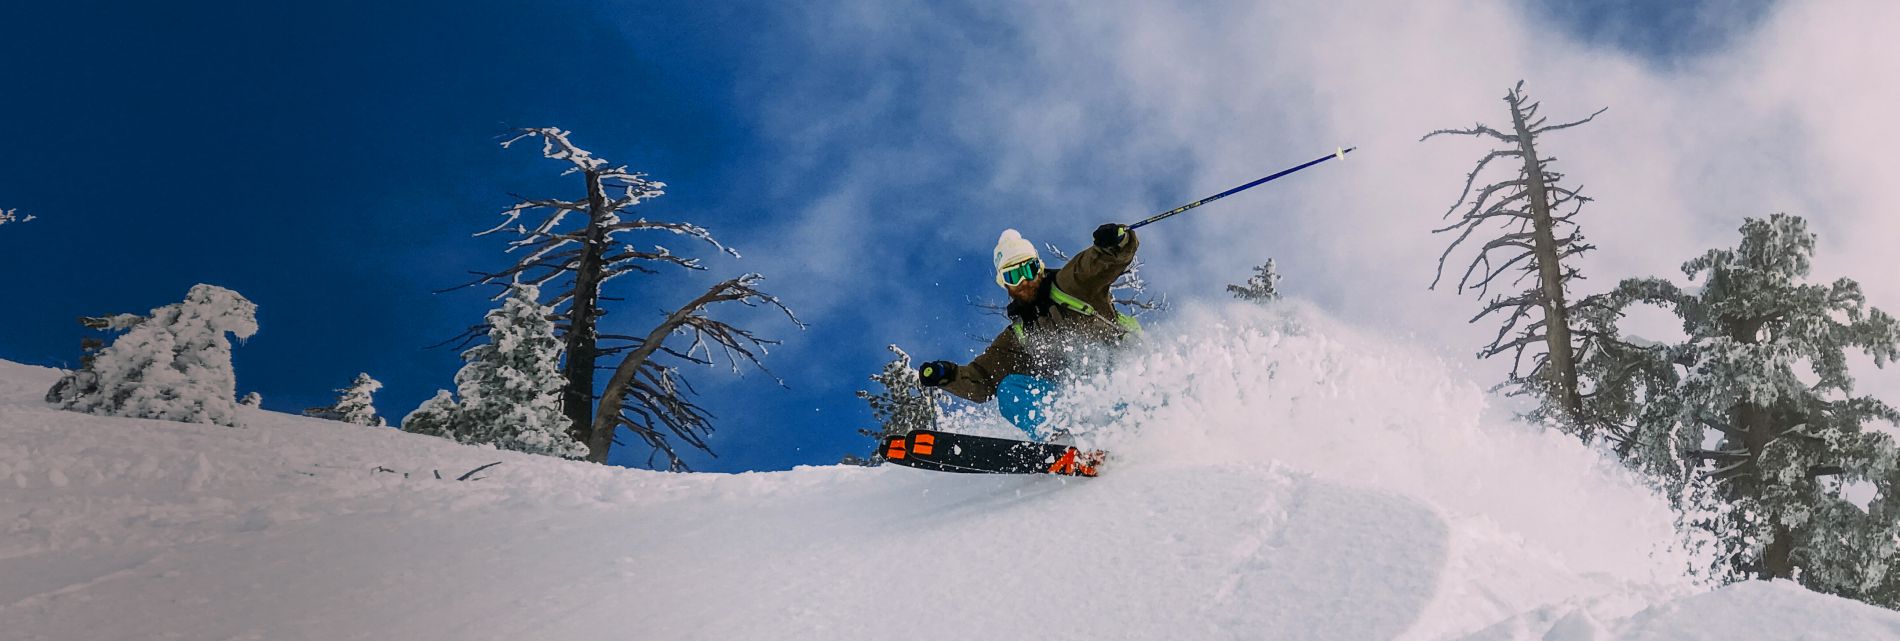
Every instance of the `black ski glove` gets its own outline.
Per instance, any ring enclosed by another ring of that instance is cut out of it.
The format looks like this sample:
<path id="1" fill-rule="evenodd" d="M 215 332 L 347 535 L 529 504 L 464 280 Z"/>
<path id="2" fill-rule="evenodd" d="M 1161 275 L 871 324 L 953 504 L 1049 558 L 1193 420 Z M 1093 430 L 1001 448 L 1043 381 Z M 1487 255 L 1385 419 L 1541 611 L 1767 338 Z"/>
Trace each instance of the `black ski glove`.
<path id="1" fill-rule="evenodd" d="M 924 364 L 919 370 L 921 385 L 928 387 L 939 387 L 947 384 L 955 379 L 957 367 L 955 363 L 947 361 L 932 361 Z"/>
<path id="2" fill-rule="evenodd" d="M 1106 250 L 1117 249 L 1125 245 L 1130 229 L 1125 225 L 1114 223 L 1100 225 L 1093 233 L 1093 243 L 1096 247 Z"/>

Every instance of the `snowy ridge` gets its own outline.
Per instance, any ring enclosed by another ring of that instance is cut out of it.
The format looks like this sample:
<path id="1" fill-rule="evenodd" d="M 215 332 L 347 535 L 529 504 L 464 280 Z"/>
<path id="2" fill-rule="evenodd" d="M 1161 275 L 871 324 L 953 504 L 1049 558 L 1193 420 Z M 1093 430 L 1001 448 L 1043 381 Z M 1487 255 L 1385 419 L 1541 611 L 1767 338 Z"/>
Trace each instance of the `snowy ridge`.
<path id="1" fill-rule="evenodd" d="M 1581 445 L 1514 425 L 1434 356 L 1390 339 L 1363 335 L 1291 304 L 1272 312 L 1245 305 L 1186 311 L 1128 356 L 1120 369 L 1074 393 L 1076 408 L 1126 399 L 1122 415 L 1079 436 L 1117 452 L 1108 473 L 1092 480 L 945 475 L 900 468 L 810 467 L 781 473 L 669 474 L 608 468 L 450 443 L 442 439 L 240 408 L 241 428 L 89 416 L 54 410 L 39 400 L 58 373 L 0 361 L 0 638 L 13 639 L 958 639 L 1441 639 L 1581 641 L 1591 639 L 1900 639 L 1900 615 L 1782 585 L 1751 584 L 1700 594 L 1677 577 L 1663 505 Z M 969 430 L 995 429 L 983 418 L 965 417 Z M 472 482 L 452 479 L 496 460 Z"/>

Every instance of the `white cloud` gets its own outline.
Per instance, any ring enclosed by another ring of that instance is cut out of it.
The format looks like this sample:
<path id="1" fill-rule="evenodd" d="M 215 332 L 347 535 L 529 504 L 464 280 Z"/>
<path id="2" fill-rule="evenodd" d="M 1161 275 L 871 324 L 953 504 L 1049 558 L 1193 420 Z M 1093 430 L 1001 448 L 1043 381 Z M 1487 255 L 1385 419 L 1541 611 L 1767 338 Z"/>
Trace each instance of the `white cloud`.
<path id="1" fill-rule="evenodd" d="M 1875 305 L 1900 312 L 1900 279 L 1893 275 L 1900 222 L 1880 195 L 1899 170 L 1900 124 L 1891 116 L 1900 88 L 1893 33 L 1900 33 L 1900 3 L 1854 0 L 1791 3 L 1696 58 L 1661 63 L 1574 42 L 1504 2 L 1200 3 L 1186 9 L 1143 2 L 1032 3 L 961 11 L 879 1 L 813 17 L 809 70 L 871 74 L 872 98 L 817 94 L 838 78 L 795 80 L 779 88 L 806 102 L 772 120 L 828 122 L 795 142 L 880 159 L 858 163 L 802 217 L 763 232 L 803 240 L 827 236 L 813 229 L 855 226 L 838 241 L 857 245 L 829 257 L 893 256 L 891 279 L 943 279 L 944 265 L 906 262 L 907 247 L 982 256 L 999 228 L 1016 225 L 1033 238 L 1075 244 L 1104 219 L 1132 220 L 1348 144 L 1362 147 L 1349 158 L 1146 230 L 1149 279 L 1177 297 L 1214 296 L 1267 257 L 1278 257 L 1292 294 L 1310 298 L 1344 317 L 1468 353 L 1495 328 L 1465 326 L 1479 300 L 1423 289 L 1447 238 L 1428 234 L 1485 148 L 1471 139 L 1415 141 L 1432 129 L 1505 120 L 1501 95 L 1520 78 L 1554 120 L 1611 108 L 1596 123 L 1552 135 L 1543 149 L 1597 200 L 1580 220 L 1599 251 L 1582 264 L 1593 292 L 1629 276 L 1679 277 L 1678 264 L 1711 247 L 1734 245 L 1741 218 L 1783 211 L 1807 216 L 1822 235 L 1817 278 L 1852 277 L 1862 281 Z M 935 205 L 893 211 L 888 189 L 933 189 Z M 1900 375 L 1868 375 L 1863 386 L 1900 403 Z M 810 286 L 820 287 L 839 270 L 812 265 Z M 855 129 L 833 117 L 876 123 L 882 130 Z M 980 270 L 959 268 L 953 277 L 982 282 Z"/>

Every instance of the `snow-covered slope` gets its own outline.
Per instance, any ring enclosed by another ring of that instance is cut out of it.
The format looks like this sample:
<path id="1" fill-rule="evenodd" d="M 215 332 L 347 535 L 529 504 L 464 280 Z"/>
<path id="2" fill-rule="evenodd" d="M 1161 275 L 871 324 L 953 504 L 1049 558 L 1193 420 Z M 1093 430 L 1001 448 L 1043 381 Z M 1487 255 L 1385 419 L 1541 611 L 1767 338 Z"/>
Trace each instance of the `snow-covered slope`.
<path id="1" fill-rule="evenodd" d="M 1480 392 L 1427 354 L 1330 324 L 1312 314 L 1230 307 L 1189 312 L 1141 346 L 1115 374 L 1077 393 L 1080 406 L 1126 408 L 1081 436 L 1118 454 L 1101 479 L 954 476 L 897 468 L 826 467 L 741 475 L 670 474 L 614 469 L 450 444 L 439 439 L 245 409 L 242 429 L 94 417 L 52 410 L 37 400 L 56 373 L 0 361 L 0 638 L 13 639 L 940 639 L 1550 639 L 1900 639 L 1900 615 L 1779 585 L 1744 585 L 1701 595 L 1677 577 L 1663 506 L 1582 446 L 1500 420 Z M 455 478 L 497 460 L 470 482 Z M 996 429 L 968 416 L 965 429 Z"/>

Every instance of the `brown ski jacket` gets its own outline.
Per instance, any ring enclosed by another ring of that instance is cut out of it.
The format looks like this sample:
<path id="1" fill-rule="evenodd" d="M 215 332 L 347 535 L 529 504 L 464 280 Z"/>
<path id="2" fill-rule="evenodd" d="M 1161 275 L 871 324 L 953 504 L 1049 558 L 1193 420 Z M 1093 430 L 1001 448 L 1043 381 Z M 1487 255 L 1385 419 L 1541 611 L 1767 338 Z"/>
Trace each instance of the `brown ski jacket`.
<path id="1" fill-rule="evenodd" d="M 1139 242 L 1132 229 L 1121 247 L 1106 250 L 1092 245 L 1078 253 L 1070 262 L 1045 276 L 1035 302 L 1012 301 L 1007 310 L 1013 324 L 1002 330 L 985 351 L 968 364 L 955 369 L 955 377 L 942 388 L 973 402 L 983 403 L 993 397 L 1000 381 L 1012 373 L 1053 379 L 1065 369 L 1069 355 L 1084 346 L 1112 345 L 1130 333 L 1139 332 L 1139 323 L 1116 309 L 1110 291 L 1114 282 L 1132 265 Z"/>

